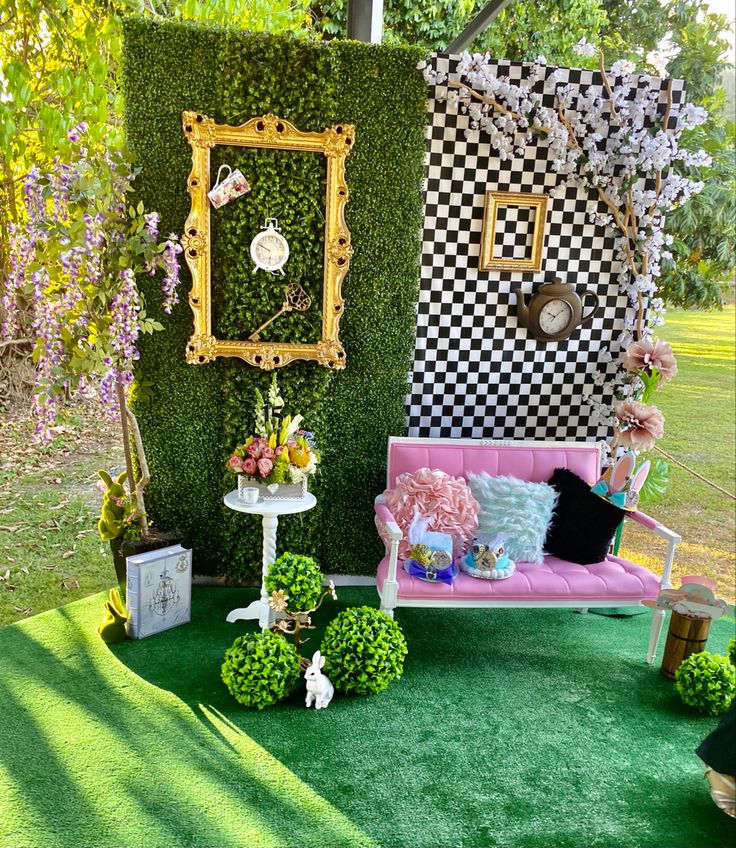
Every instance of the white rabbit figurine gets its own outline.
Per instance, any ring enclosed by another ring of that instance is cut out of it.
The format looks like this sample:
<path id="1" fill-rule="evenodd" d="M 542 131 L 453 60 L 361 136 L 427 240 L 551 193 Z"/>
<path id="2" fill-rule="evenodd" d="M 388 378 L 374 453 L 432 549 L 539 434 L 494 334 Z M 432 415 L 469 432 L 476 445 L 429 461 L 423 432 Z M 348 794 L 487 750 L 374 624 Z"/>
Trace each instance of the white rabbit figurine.
<path id="1" fill-rule="evenodd" d="M 310 707 L 314 701 L 316 709 L 327 708 L 334 694 L 334 689 L 333 685 L 327 676 L 321 673 L 321 668 L 324 666 L 325 660 L 318 649 L 314 654 L 311 661 L 311 665 L 307 668 L 304 674 L 307 689 L 306 702 L 306 706 Z"/>

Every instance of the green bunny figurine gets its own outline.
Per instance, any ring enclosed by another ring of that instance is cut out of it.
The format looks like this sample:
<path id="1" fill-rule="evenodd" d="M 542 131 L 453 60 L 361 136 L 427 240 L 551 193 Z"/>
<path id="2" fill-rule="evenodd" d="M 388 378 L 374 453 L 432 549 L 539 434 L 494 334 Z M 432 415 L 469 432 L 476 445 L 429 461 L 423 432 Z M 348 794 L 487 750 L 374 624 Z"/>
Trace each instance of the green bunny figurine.
<path id="1" fill-rule="evenodd" d="M 126 630 L 125 625 L 129 618 L 128 612 L 122 602 L 118 588 L 110 588 L 108 599 L 104 604 L 105 610 L 105 618 L 98 628 L 98 633 L 105 643 L 112 644 L 123 641 L 126 637 Z"/>

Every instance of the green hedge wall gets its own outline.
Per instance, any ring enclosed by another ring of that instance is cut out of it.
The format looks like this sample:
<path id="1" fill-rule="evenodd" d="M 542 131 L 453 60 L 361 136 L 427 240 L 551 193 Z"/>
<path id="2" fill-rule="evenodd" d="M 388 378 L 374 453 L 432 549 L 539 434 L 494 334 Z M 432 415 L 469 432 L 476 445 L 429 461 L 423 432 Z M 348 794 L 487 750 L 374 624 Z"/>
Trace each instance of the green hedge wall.
<path id="1" fill-rule="evenodd" d="M 421 51 L 348 42 L 312 43 L 286 37 L 130 19 L 125 22 L 124 78 L 127 140 L 141 170 L 138 191 L 146 206 L 162 213 L 161 232 L 181 232 L 190 205 L 185 182 L 191 166 L 190 150 L 181 130 L 181 111 L 197 109 L 221 123 L 235 124 L 271 111 L 305 130 L 320 130 L 339 122 L 356 124 L 356 145 L 346 162 L 350 198 L 346 214 L 355 253 L 343 289 L 346 304 L 340 334 L 347 353 L 347 369 L 336 373 L 313 363 L 295 363 L 277 371 L 287 411 L 302 412 L 322 451 L 322 468 L 310 485 L 319 500 L 316 510 L 284 519 L 279 526 L 279 549 L 315 556 L 325 572 L 373 573 L 381 551 L 373 525 L 372 499 L 384 487 L 387 437 L 404 431 L 406 376 L 411 366 L 418 289 L 426 86 L 416 67 Z M 239 579 L 255 579 L 260 568 L 261 528 L 255 519 L 233 514 L 222 505 L 222 497 L 235 483 L 223 470 L 229 452 L 251 429 L 254 388 L 266 389 L 270 376 L 238 360 L 220 359 L 200 367 L 185 364 L 184 348 L 193 326 L 186 297 L 191 277 L 183 270 L 182 301 L 170 318 L 159 314 L 157 280 L 140 279 L 150 310 L 167 328 L 142 343 L 137 379 L 152 383 L 153 399 L 136 405 L 152 475 L 146 503 L 156 526 L 181 529 L 195 548 L 195 572 Z M 263 334 L 264 340 L 317 340 L 320 326 L 325 168 L 321 155 L 215 147 L 212 158 L 213 175 L 221 162 L 239 166 L 251 183 L 252 193 L 212 214 L 212 281 L 214 334 L 219 338 L 243 338 L 281 306 L 282 284 L 263 274 L 252 275 L 248 244 L 267 216 L 278 217 L 291 246 L 287 280 L 297 280 L 312 294 L 314 305 L 307 313 L 284 315 Z"/>

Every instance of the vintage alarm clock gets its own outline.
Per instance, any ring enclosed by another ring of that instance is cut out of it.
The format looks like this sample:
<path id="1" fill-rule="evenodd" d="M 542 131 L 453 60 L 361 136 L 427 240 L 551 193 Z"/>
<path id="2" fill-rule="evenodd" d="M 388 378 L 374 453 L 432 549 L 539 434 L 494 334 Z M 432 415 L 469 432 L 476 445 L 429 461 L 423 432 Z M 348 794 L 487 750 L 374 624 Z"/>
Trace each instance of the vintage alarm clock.
<path id="1" fill-rule="evenodd" d="M 519 325 L 527 327 L 536 339 L 544 341 L 558 341 L 568 338 L 576 328 L 590 321 L 596 312 L 599 302 L 598 297 L 592 290 L 585 290 L 580 297 L 576 292 L 572 284 L 562 282 L 561 278 L 555 278 L 554 282 L 542 284 L 533 295 L 528 306 L 520 288 L 513 289 L 516 296 Z M 592 305 L 588 312 L 583 315 L 583 302 L 587 299 L 592 300 Z"/>
<path id="2" fill-rule="evenodd" d="M 277 273 L 284 274 L 283 267 L 289 256 L 289 246 L 286 238 L 282 235 L 276 218 L 267 218 L 264 225 L 251 241 L 250 250 L 251 257 L 254 263 L 253 273 L 260 269 L 273 274 Z"/>

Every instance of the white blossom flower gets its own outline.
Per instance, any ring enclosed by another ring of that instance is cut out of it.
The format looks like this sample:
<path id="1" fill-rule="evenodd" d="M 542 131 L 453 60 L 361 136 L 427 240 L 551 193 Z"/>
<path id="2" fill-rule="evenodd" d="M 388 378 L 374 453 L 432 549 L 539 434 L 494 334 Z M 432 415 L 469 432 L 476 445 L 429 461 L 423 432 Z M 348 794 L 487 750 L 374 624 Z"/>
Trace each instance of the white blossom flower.
<path id="1" fill-rule="evenodd" d="M 626 60 L 617 60 L 611 67 L 611 73 L 616 77 L 624 78 L 630 76 L 635 72 L 636 66 L 632 61 Z"/>
<path id="2" fill-rule="evenodd" d="M 647 64 L 654 68 L 661 78 L 665 78 L 668 76 L 667 67 L 668 61 L 664 54 L 659 51 L 650 51 L 645 58 Z"/>
<path id="3" fill-rule="evenodd" d="M 687 103 L 681 109 L 679 113 L 679 123 L 683 130 L 691 129 L 704 123 L 708 116 L 708 112 L 701 106 L 696 106 L 691 103 Z"/>
<path id="4" fill-rule="evenodd" d="M 597 53 L 597 48 L 592 44 L 588 42 L 584 36 L 573 48 L 573 51 L 579 55 L 589 57 L 594 57 Z"/>

